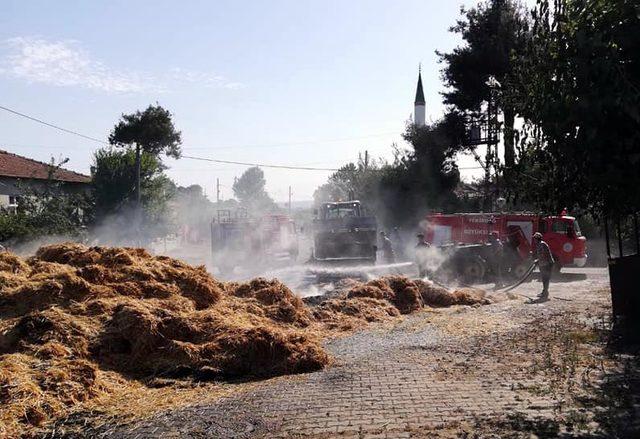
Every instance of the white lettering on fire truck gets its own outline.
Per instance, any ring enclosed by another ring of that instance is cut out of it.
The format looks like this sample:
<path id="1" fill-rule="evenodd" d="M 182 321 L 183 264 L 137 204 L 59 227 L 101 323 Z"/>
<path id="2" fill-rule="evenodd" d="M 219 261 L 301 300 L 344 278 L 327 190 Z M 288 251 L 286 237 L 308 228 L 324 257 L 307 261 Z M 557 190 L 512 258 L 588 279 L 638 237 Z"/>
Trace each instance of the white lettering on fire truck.
<path id="1" fill-rule="evenodd" d="M 463 232 L 465 234 L 476 235 L 480 235 L 487 234 L 487 232 L 486 230 L 476 229 L 464 229 Z"/>
<path id="2" fill-rule="evenodd" d="M 489 219 L 487 218 L 470 218 L 467 220 L 471 223 L 485 223 L 485 224 L 489 222 Z"/>

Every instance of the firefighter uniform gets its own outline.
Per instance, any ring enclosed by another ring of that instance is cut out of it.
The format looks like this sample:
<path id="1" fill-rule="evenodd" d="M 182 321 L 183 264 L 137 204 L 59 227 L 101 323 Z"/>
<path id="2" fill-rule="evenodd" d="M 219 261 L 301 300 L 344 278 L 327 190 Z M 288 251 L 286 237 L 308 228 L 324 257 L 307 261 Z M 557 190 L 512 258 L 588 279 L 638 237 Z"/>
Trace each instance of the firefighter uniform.
<path id="1" fill-rule="evenodd" d="M 549 285 L 552 272 L 555 261 L 548 245 L 545 241 L 542 240 L 542 235 L 538 232 L 534 234 L 535 249 L 534 252 L 534 256 L 537 261 L 540 272 L 543 285 L 543 289 L 539 297 L 541 300 L 548 300 L 549 296 Z"/>
<path id="2" fill-rule="evenodd" d="M 498 232 L 491 232 L 489 236 L 489 242 L 491 246 L 491 256 L 490 254 L 491 261 L 490 261 L 492 270 L 495 276 L 495 287 L 499 288 L 503 285 L 502 279 L 503 265 L 504 251 L 504 247 L 501 241 L 498 237 Z"/>
<path id="3" fill-rule="evenodd" d="M 384 262 L 390 264 L 395 262 L 395 254 L 393 248 L 392 242 L 388 237 L 385 232 L 380 232 L 380 236 L 381 240 L 383 256 Z"/>
<path id="4" fill-rule="evenodd" d="M 416 264 L 418 268 L 420 278 L 424 278 L 428 275 L 427 266 L 428 254 L 428 250 L 432 245 L 424 239 L 424 234 L 421 233 L 417 235 L 418 241 L 415 248 Z"/>
<path id="5" fill-rule="evenodd" d="M 400 260 L 405 260 L 406 254 L 403 240 L 398 228 L 394 227 L 392 234 L 392 239 L 394 244 L 395 252 L 395 256 Z"/>

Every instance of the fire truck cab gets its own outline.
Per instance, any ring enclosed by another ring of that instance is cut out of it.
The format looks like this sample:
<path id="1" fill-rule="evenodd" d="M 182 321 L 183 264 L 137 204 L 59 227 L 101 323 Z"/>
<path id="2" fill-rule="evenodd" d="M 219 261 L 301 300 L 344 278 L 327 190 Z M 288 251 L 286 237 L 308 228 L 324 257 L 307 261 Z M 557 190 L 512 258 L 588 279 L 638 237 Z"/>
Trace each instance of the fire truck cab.
<path id="1" fill-rule="evenodd" d="M 504 244 L 505 250 L 524 261 L 529 258 L 533 247 L 533 234 L 539 232 L 543 235 L 543 239 L 549 246 L 559 269 L 563 266 L 584 266 L 587 260 L 586 247 L 586 238 L 582 235 L 578 222 L 574 217 L 563 214 L 556 216 L 544 216 L 532 213 L 458 213 L 454 214 L 432 214 L 427 216 L 423 226 L 426 240 L 436 246 L 487 243 L 489 232 L 496 231 Z"/>

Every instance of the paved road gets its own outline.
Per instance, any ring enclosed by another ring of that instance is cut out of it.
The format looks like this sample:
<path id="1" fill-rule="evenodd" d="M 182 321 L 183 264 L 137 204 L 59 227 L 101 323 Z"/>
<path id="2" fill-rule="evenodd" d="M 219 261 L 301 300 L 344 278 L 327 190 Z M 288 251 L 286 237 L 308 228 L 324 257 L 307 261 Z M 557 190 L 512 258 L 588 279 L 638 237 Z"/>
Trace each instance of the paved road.
<path id="1" fill-rule="evenodd" d="M 551 291 L 556 298 L 543 304 L 528 304 L 522 295 L 533 296 L 540 290 L 540 282 L 523 284 L 511 295 L 495 294 L 496 304 L 477 308 L 468 307 L 422 311 L 393 324 L 375 326 L 347 337 L 330 341 L 326 345 L 336 358 L 334 365 L 320 372 L 268 380 L 249 391 L 221 399 L 212 404 L 194 406 L 158 414 L 147 420 L 109 428 L 109 437 L 190 437 L 406 437 L 456 437 L 466 431 L 486 432 L 526 430 L 525 437 L 533 430 L 541 436 L 572 432 L 580 425 L 584 431 L 605 431 L 598 414 L 606 410 L 599 401 L 577 405 L 577 395 L 588 396 L 580 387 L 597 388 L 603 374 L 593 373 L 579 355 L 595 355 L 596 345 L 572 343 L 565 334 L 576 334 L 579 342 L 588 342 L 591 328 L 597 328 L 609 312 L 608 276 L 605 269 L 569 270 L 553 283 Z"/>

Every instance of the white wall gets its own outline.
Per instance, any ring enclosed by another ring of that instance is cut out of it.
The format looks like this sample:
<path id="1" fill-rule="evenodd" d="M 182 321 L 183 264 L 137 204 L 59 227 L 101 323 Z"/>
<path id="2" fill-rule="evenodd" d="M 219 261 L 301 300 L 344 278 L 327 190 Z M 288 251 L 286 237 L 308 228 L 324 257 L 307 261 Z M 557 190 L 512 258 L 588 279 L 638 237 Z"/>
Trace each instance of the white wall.
<path id="1" fill-rule="evenodd" d="M 414 123 L 418 126 L 423 126 L 425 125 L 426 115 L 426 110 L 425 105 L 415 105 L 414 112 Z"/>

